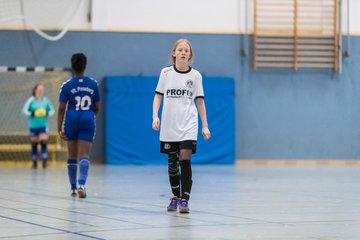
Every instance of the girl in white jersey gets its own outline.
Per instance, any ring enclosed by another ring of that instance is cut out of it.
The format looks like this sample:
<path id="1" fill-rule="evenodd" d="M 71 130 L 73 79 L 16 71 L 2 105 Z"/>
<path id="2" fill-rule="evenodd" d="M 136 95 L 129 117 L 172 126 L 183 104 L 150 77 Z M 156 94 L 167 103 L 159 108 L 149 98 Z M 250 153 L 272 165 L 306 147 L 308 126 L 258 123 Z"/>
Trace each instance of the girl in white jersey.
<path id="1" fill-rule="evenodd" d="M 188 201 L 190 196 L 192 182 L 191 157 L 196 151 L 196 147 L 198 128 L 198 111 L 202 122 L 202 134 L 205 140 L 210 139 L 210 132 L 208 127 L 201 74 L 190 66 L 193 55 L 191 44 L 187 39 L 179 39 L 175 43 L 171 52 L 171 56 L 173 65 L 162 69 L 158 83 L 153 103 L 153 118 L 152 127 L 155 131 L 160 130 L 160 141 L 161 153 L 168 153 L 168 167 L 169 179 L 173 194 L 171 201 L 167 209 L 169 211 L 176 211 L 178 206 L 180 213 L 189 213 Z M 163 106 L 161 120 L 161 126 L 158 114 L 160 105 L 163 98 Z"/>

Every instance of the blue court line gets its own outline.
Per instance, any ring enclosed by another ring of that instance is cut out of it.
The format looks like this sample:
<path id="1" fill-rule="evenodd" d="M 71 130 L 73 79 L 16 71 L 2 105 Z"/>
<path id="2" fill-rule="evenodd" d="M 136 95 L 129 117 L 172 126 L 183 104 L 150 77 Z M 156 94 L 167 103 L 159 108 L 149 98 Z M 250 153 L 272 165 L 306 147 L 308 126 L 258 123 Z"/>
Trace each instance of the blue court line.
<path id="1" fill-rule="evenodd" d="M 90 205 L 103 206 L 110 207 L 118 209 L 130 210 L 138 212 L 147 213 L 155 213 L 152 211 L 131 207 L 126 207 L 120 206 L 116 204 L 110 203 L 99 202 L 88 199 L 83 199 L 82 201 Z M 210 215 L 215 215 L 219 216 L 245 220 L 254 221 L 260 223 L 267 223 L 285 225 L 281 222 L 271 221 L 260 219 L 244 217 L 240 217 L 227 214 L 217 213 L 211 213 L 207 211 L 202 211 L 194 210 L 191 212 L 197 212 Z M 108 217 L 95 214 L 80 212 L 72 210 L 66 210 L 58 208 L 52 207 L 45 207 L 47 208 L 56 209 L 62 211 L 68 212 L 77 213 L 84 215 L 90 216 L 117 221 L 129 223 L 146 227 L 152 226 L 148 224 L 145 224 Z M 0 187 L 0 190 L 4 190 L 18 193 L 27 194 L 35 196 L 40 196 L 49 198 L 60 199 L 58 198 L 65 200 L 69 197 L 62 197 L 35 192 L 27 191 L 21 191 L 8 188 Z M 217 222 L 200 219 L 196 219 L 185 216 L 178 216 L 174 215 L 173 217 L 178 218 L 178 217 L 191 219 L 206 223 L 217 223 Z M 35 204 L 27 202 L 21 201 L 15 201 L 17 202 L 21 202 L 35 206 L 44 207 L 43 205 Z M 133 202 L 135 201 L 129 201 L 122 199 L 121 201 L 129 203 L 144 205 L 143 203 Z M 92 199 L 106 200 L 110 200 L 107 198 L 94 198 Z M 148 203 L 147 205 L 159 207 L 158 205 Z M 160 197 L 165 199 L 165 194 L 161 194 Z M 1 198 L 0 199 L 7 200 L 9 199 Z"/>
<path id="2" fill-rule="evenodd" d="M 19 203 L 23 203 L 28 205 L 40 207 L 49 209 L 53 209 L 58 210 L 63 212 L 67 212 L 79 214 L 83 215 L 96 217 L 121 222 L 129 223 L 142 226 L 150 226 L 151 228 L 151 225 L 139 223 L 131 221 L 122 220 L 117 218 L 103 216 L 101 215 L 94 214 L 76 211 L 74 210 L 68 210 L 54 207 L 50 207 L 38 204 L 30 203 L 25 201 L 13 200 L 8 199 L 0 197 L 0 200 L 10 201 Z M 19 211 L 19 210 L 8 208 L 6 208 L 12 210 Z M 74 221 L 77 223 L 82 224 L 82 223 Z M 55 219 L 57 219 L 58 218 L 53 218 Z M 31 214 L 33 213 L 28 213 Z M 126 209 L 125 207 L 124 209 Z M 52 218 L 54 217 L 50 217 Z"/>
<path id="3" fill-rule="evenodd" d="M 116 204 L 110 203 L 99 203 L 99 202 L 87 199 L 84 199 L 83 202 L 90 205 L 103 206 L 110 207 L 118 209 L 130 210 L 138 212 L 147 213 L 155 213 L 152 211 L 146 210 L 130 207 L 126 207 L 120 206 Z M 95 214 L 79 212 L 72 210 L 66 210 L 58 208 L 50 207 L 45 207 L 48 208 L 55 209 L 68 212 L 77 213 L 84 215 L 113 220 L 123 222 L 129 223 L 146 227 L 151 225 L 128 221 L 115 218 L 107 217 Z M 62 197 L 34 192 L 28 191 L 22 191 L 1 187 L 0 186 L 0 190 L 4 190 L 18 193 L 27 194 L 35 196 L 40 196 L 49 198 L 60 199 L 58 198 L 65 200 L 69 197 Z M 261 223 L 270 223 L 283 224 L 277 222 L 269 221 L 258 219 L 234 216 L 226 214 L 216 213 L 212 213 L 205 211 L 195 211 L 202 213 L 212 215 L 216 215 L 226 217 L 255 221 Z M 18 202 L 22 202 L 31 205 L 42 207 L 44 207 L 43 205 L 35 204 L 27 202 L 21 201 L 15 201 Z M 200 219 L 195 219 L 198 221 L 208 223 L 216 223 L 218 222 L 204 220 Z M 143 205 L 145 204 L 131 201 L 121 200 L 124 202 L 133 203 Z M 178 219 L 178 217 L 183 218 L 194 219 L 186 216 L 172 216 Z M 109 200 L 106 198 L 95 198 L 93 199 L 105 200 Z M 161 194 L 160 197 L 164 198 L 166 194 Z M 146 204 L 149 205 L 159 207 L 158 205 L 150 204 Z M 4 200 L 9 200 L 4 198 L 0 198 Z"/>
<path id="4" fill-rule="evenodd" d="M 267 223 L 285 225 L 287 225 L 281 222 L 271 221 L 260 219 L 244 217 L 240 217 L 227 214 L 217 213 L 211 213 L 207 211 L 202 211 L 194 210 L 191 212 L 197 212 L 205 214 L 231 218 L 252 221 L 259 223 Z M 100 203 L 94 200 L 84 199 L 83 202 L 90 205 L 111 207 L 117 209 L 130 210 L 138 212 L 147 213 L 155 213 L 152 211 L 130 207 L 126 207 L 120 206 L 116 204 L 110 203 L 106 203 L 102 202 Z M 80 212 L 72 210 L 66 210 L 58 208 L 52 207 L 47 207 L 45 208 L 55 209 L 61 211 L 76 213 L 89 216 L 112 220 L 116 221 L 129 223 L 146 227 L 150 227 L 152 225 L 135 222 L 123 220 L 116 218 L 108 217 L 100 215 L 88 213 Z M 22 191 L 1 187 L 0 186 L 0 190 L 4 190 L 18 193 L 27 194 L 35 196 L 40 196 L 44 197 L 57 199 L 59 198 L 65 200 L 70 197 L 62 197 L 51 195 L 34 192 L 28 191 Z M 206 223 L 217 223 L 217 221 L 211 221 L 200 219 L 195 219 L 191 217 L 175 215 L 171 217 L 178 218 L 183 218 L 190 219 Z M 22 202 L 31 205 L 35 206 L 44 207 L 43 205 L 35 204 L 27 202 L 21 201 L 15 201 L 18 202 Z M 133 202 L 135 201 L 129 201 L 122 199 L 121 201 L 129 203 L 133 203 L 137 204 L 144 205 L 143 203 Z M 108 198 L 92 198 L 95 199 L 104 200 L 108 200 Z M 160 197 L 165 198 L 167 194 L 161 194 Z M 148 203 L 148 205 L 159 207 L 158 205 Z M 4 198 L 0 198 L 1 199 L 10 201 L 8 199 Z"/>
<path id="5" fill-rule="evenodd" d="M 196 212 L 204 214 L 213 215 L 237 219 L 254 221 L 258 223 L 265 223 L 284 224 L 280 222 L 269 221 L 260 219 L 244 217 L 240 217 L 227 214 L 209 212 L 207 211 L 192 210 L 192 212 Z M 150 213 L 154 213 L 154 211 L 144 210 L 140 210 L 135 208 L 129 207 L 124 207 L 110 203 L 101 203 L 87 199 L 85 203 L 99 206 L 103 206 L 121 209 L 137 211 L 137 212 Z M 218 222 L 211 221 L 199 219 L 195 219 L 186 215 L 173 215 L 173 217 L 176 217 L 190 219 L 200 221 L 200 222 L 211 223 L 217 224 Z M 144 204 L 132 201 L 122 200 L 121 201 L 129 203 L 144 205 Z M 144 206 L 150 206 L 159 207 L 159 205 L 151 204 L 148 203 Z M 160 215 L 166 214 L 168 212 L 164 211 L 163 213 L 159 212 Z M 161 194 L 160 197 L 164 197 Z M 102 198 L 106 200 L 108 199 L 104 198 Z M 145 224 L 142 225 L 146 226 Z"/>
<path id="6" fill-rule="evenodd" d="M 10 217 L 0 215 L 0 219 L 1 218 L 18 222 L 23 223 L 29 224 L 31 225 L 40 227 L 49 229 L 54 230 L 60 231 L 64 233 L 68 233 L 84 237 L 93 239 L 102 240 L 107 240 L 105 239 L 96 237 L 84 234 L 77 232 L 70 231 L 54 227 L 52 227 L 40 224 L 35 223 L 22 220 Z"/>
<path id="7" fill-rule="evenodd" d="M 46 215 L 45 214 L 41 214 L 29 211 L 22 210 L 14 208 L 5 207 L 0 205 L 2 208 L 6 209 L 23 213 L 25 213 L 33 215 L 40 216 L 52 219 L 54 219 L 67 222 L 74 223 L 81 225 L 87 226 L 90 227 L 100 227 L 98 226 L 89 224 L 76 221 L 60 218 L 55 217 Z"/>

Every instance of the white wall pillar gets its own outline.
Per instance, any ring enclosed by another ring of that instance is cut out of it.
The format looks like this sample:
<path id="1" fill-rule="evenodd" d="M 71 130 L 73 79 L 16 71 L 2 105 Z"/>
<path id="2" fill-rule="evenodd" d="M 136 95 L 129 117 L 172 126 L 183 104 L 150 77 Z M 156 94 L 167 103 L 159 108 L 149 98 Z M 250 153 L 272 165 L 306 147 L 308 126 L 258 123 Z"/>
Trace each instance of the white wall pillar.
<path id="1" fill-rule="evenodd" d="M 108 19 L 112 19 L 112 16 L 109 16 L 108 11 L 108 0 L 92 0 L 92 15 L 91 26 L 92 30 L 106 31 L 109 28 L 108 23 Z"/>

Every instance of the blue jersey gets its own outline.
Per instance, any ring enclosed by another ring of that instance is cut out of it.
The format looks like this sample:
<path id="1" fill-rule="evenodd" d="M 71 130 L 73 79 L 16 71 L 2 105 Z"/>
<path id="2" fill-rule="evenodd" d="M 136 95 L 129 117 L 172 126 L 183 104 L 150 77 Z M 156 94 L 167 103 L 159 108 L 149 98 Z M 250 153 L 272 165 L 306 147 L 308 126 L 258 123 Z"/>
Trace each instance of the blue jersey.
<path id="1" fill-rule="evenodd" d="M 94 103 L 100 101 L 99 93 L 98 84 L 96 80 L 85 76 L 81 77 L 74 77 L 67 81 L 62 84 L 60 91 L 59 102 L 64 103 L 68 103 L 67 108 L 71 110 L 80 111 L 90 111 L 88 110 L 94 111 Z"/>
<path id="2" fill-rule="evenodd" d="M 95 103 L 100 101 L 98 85 L 97 81 L 88 77 L 73 77 L 73 78 L 63 83 L 60 90 L 59 99 L 59 103 L 67 103 L 67 108 L 64 119 L 62 128 L 64 133 L 69 140 L 83 140 L 91 142 L 94 140 L 96 127 L 94 108 Z"/>

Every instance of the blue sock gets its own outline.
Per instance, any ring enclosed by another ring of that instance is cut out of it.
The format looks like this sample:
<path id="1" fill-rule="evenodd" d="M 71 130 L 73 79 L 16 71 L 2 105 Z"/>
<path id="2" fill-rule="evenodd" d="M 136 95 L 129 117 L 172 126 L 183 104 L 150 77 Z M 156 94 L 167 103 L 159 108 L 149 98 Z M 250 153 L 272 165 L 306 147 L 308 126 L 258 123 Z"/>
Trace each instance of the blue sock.
<path id="1" fill-rule="evenodd" d="M 76 189 L 77 170 L 77 160 L 71 160 L 69 159 L 67 163 L 68 171 L 69 180 L 71 185 L 71 189 L 74 190 Z"/>
<path id="2" fill-rule="evenodd" d="M 88 158 L 83 157 L 83 158 L 80 159 L 79 164 L 79 177 L 78 181 L 79 185 L 85 185 L 88 174 L 89 167 L 90 163 Z"/>
<path id="3" fill-rule="evenodd" d="M 33 142 L 31 143 L 32 147 L 32 158 L 33 162 L 37 162 L 38 158 L 38 154 L 37 145 L 39 143 L 35 142 Z"/>
<path id="4" fill-rule="evenodd" d="M 41 153 L 42 159 L 44 166 L 46 163 L 48 158 L 47 143 L 46 141 L 42 141 L 40 142 L 41 146 Z"/>

